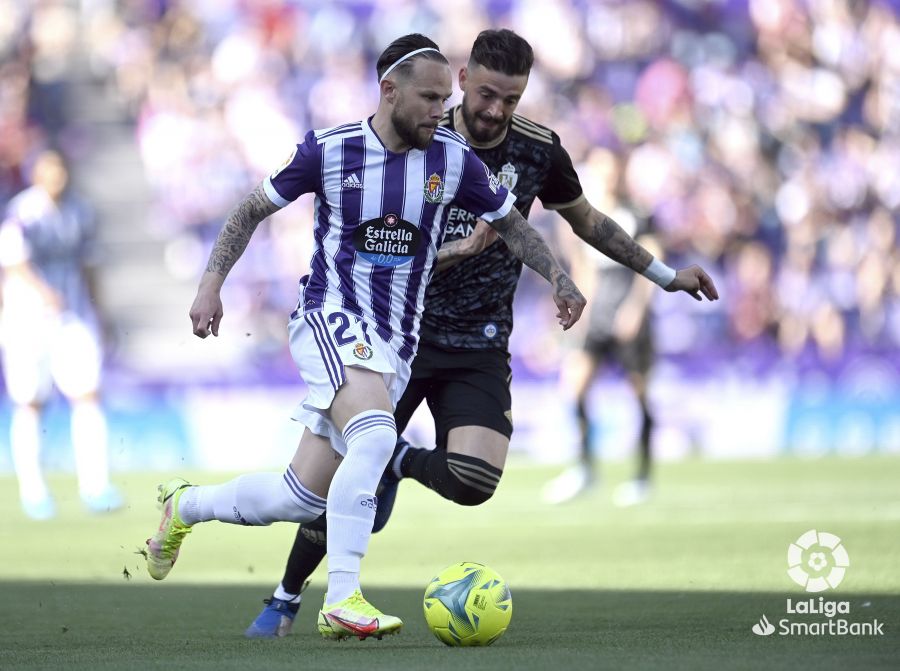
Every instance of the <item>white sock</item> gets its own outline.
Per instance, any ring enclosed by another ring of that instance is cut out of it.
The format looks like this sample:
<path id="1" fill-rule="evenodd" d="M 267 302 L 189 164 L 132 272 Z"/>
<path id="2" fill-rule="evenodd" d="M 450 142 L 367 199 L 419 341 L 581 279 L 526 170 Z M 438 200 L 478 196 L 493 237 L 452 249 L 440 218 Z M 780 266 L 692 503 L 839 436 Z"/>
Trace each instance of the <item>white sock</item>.
<path id="1" fill-rule="evenodd" d="M 283 473 L 259 473 L 243 475 L 221 485 L 192 487 L 182 494 L 179 503 L 179 515 L 185 524 L 216 520 L 228 523 L 252 526 L 265 526 L 278 521 L 309 522 L 320 516 L 325 509 L 325 500 L 304 487 L 290 467 Z"/>
<path id="2" fill-rule="evenodd" d="M 280 583 L 273 594 L 275 598 L 295 604 L 301 603 L 301 594 L 292 594 L 285 591 L 282 583 Z"/>
<path id="3" fill-rule="evenodd" d="M 10 428 L 10 438 L 12 458 L 15 472 L 18 478 L 20 497 L 23 501 L 39 501 L 49 496 L 49 492 L 41 470 L 40 461 L 40 414 L 38 410 L 30 406 L 16 406 L 12 414 Z"/>
<path id="4" fill-rule="evenodd" d="M 327 545 L 329 573 L 326 604 L 334 604 L 350 596 L 359 586 L 360 564 L 368 545 L 377 504 L 375 493 L 379 481 L 392 453 L 397 437 L 393 416 L 386 411 L 373 410 L 360 413 L 349 420 L 342 435 L 347 446 L 347 453 L 335 474 L 329 490 L 327 502 Z"/>
<path id="5" fill-rule="evenodd" d="M 74 402 L 71 411 L 71 438 L 74 452 L 76 469 L 80 495 L 85 498 L 95 497 L 103 493 L 109 486 L 108 447 L 107 422 L 99 403 L 92 400 Z"/>
<path id="6" fill-rule="evenodd" d="M 410 443 L 405 443 L 397 455 L 392 459 L 391 470 L 397 479 L 403 479 L 403 475 L 401 469 L 402 460 L 410 447 Z"/>

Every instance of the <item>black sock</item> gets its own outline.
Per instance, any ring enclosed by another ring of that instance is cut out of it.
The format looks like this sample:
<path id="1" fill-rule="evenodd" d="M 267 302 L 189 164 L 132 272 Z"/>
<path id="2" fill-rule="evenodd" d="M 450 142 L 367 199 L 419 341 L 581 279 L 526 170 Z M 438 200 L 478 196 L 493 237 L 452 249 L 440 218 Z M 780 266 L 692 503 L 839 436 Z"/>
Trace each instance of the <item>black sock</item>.
<path id="1" fill-rule="evenodd" d="M 654 421 L 646 402 L 641 402 L 642 420 L 639 443 L 639 463 L 637 479 L 642 480 L 649 480 L 651 464 L 651 449 L 650 444 Z"/>
<path id="2" fill-rule="evenodd" d="M 582 464 L 586 466 L 590 466 L 592 462 L 591 445 L 591 428 L 586 405 L 586 395 L 577 399 L 575 406 L 575 410 L 580 442 L 580 453 L 579 458 Z"/>
<path id="3" fill-rule="evenodd" d="M 294 543 L 289 556 L 282 582 L 283 589 L 290 594 L 299 594 L 303 585 L 325 557 L 327 549 L 326 540 L 326 531 L 327 525 L 325 513 L 318 518 L 298 528 Z"/>

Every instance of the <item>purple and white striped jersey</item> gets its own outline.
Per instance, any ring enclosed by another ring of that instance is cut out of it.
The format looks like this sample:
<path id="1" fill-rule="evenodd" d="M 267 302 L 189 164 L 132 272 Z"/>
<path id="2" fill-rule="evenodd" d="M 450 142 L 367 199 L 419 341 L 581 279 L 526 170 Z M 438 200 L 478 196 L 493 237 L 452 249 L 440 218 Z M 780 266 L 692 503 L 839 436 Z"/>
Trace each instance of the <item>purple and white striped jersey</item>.
<path id="1" fill-rule="evenodd" d="M 301 279 L 301 296 L 295 315 L 318 310 L 328 303 L 362 318 L 408 362 L 416 351 L 425 291 L 444 232 L 451 203 L 489 222 L 507 215 L 516 199 L 495 178 L 457 132 L 439 126 L 429 149 L 395 153 L 387 150 L 371 127 L 371 119 L 322 130 L 310 131 L 281 168 L 264 180 L 265 192 L 274 204 L 284 207 L 304 193 L 315 192 L 314 246 L 309 275 Z"/>

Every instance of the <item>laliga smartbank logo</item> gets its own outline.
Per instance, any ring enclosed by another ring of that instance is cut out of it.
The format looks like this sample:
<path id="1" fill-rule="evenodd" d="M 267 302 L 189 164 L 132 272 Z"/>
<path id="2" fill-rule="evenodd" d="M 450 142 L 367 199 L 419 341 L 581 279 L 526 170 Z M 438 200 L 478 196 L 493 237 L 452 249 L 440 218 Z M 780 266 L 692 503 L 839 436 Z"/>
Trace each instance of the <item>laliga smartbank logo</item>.
<path id="1" fill-rule="evenodd" d="M 816 593 L 835 588 L 840 584 L 850 563 L 849 555 L 841 543 L 841 539 L 833 534 L 825 532 L 818 532 L 813 529 L 804 533 L 793 543 L 789 545 L 787 556 L 788 562 L 788 576 L 808 592 Z"/>
<path id="2" fill-rule="evenodd" d="M 851 602 L 827 599 L 821 595 L 817 598 L 799 599 L 786 598 L 786 615 L 795 617 L 785 617 L 778 620 L 776 627 L 764 613 L 750 629 L 757 636 L 769 636 L 776 633 L 783 636 L 875 636 L 884 634 L 883 623 L 875 619 L 863 622 L 853 621 L 848 617 L 838 617 L 851 614 Z M 836 589 L 843 579 L 850 564 L 850 558 L 839 537 L 833 534 L 812 529 L 804 533 L 794 542 L 789 545 L 787 554 L 788 576 L 810 594 Z"/>

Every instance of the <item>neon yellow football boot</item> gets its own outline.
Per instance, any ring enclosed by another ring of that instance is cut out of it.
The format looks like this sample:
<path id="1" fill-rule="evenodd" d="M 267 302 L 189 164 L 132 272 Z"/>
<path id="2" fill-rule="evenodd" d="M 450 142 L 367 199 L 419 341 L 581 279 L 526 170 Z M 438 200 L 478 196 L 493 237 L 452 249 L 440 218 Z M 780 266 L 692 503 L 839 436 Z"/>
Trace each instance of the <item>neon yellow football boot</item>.
<path id="1" fill-rule="evenodd" d="M 324 604 L 318 616 L 318 631 L 323 637 L 336 640 L 354 636 L 362 640 L 369 637 L 374 637 L 380 640 L 383 636 L 399 633 L 403 623 L 399 618 L 382 613 L 364 599 L 360 590 L 356 590 L 351 596 L 333 605 Z"/>
<path id="2" fill-rule="evenodd" d="M 178 502 L 185 489 L 191 486 L 188 482 L 180 478 L 176 478 L 158 486 L 159 495 L 157 499 L 162 511 L 162 518 L 157 533 L 146 541 L 147 547 L 146 555 L 148 572 L 155 580 L 161 580 L 165 578 L 173 566 L 178 556 L 180 547 L 186 535 L 191 531 L 192 527 L 183 523 L 178 515 Z"/>

